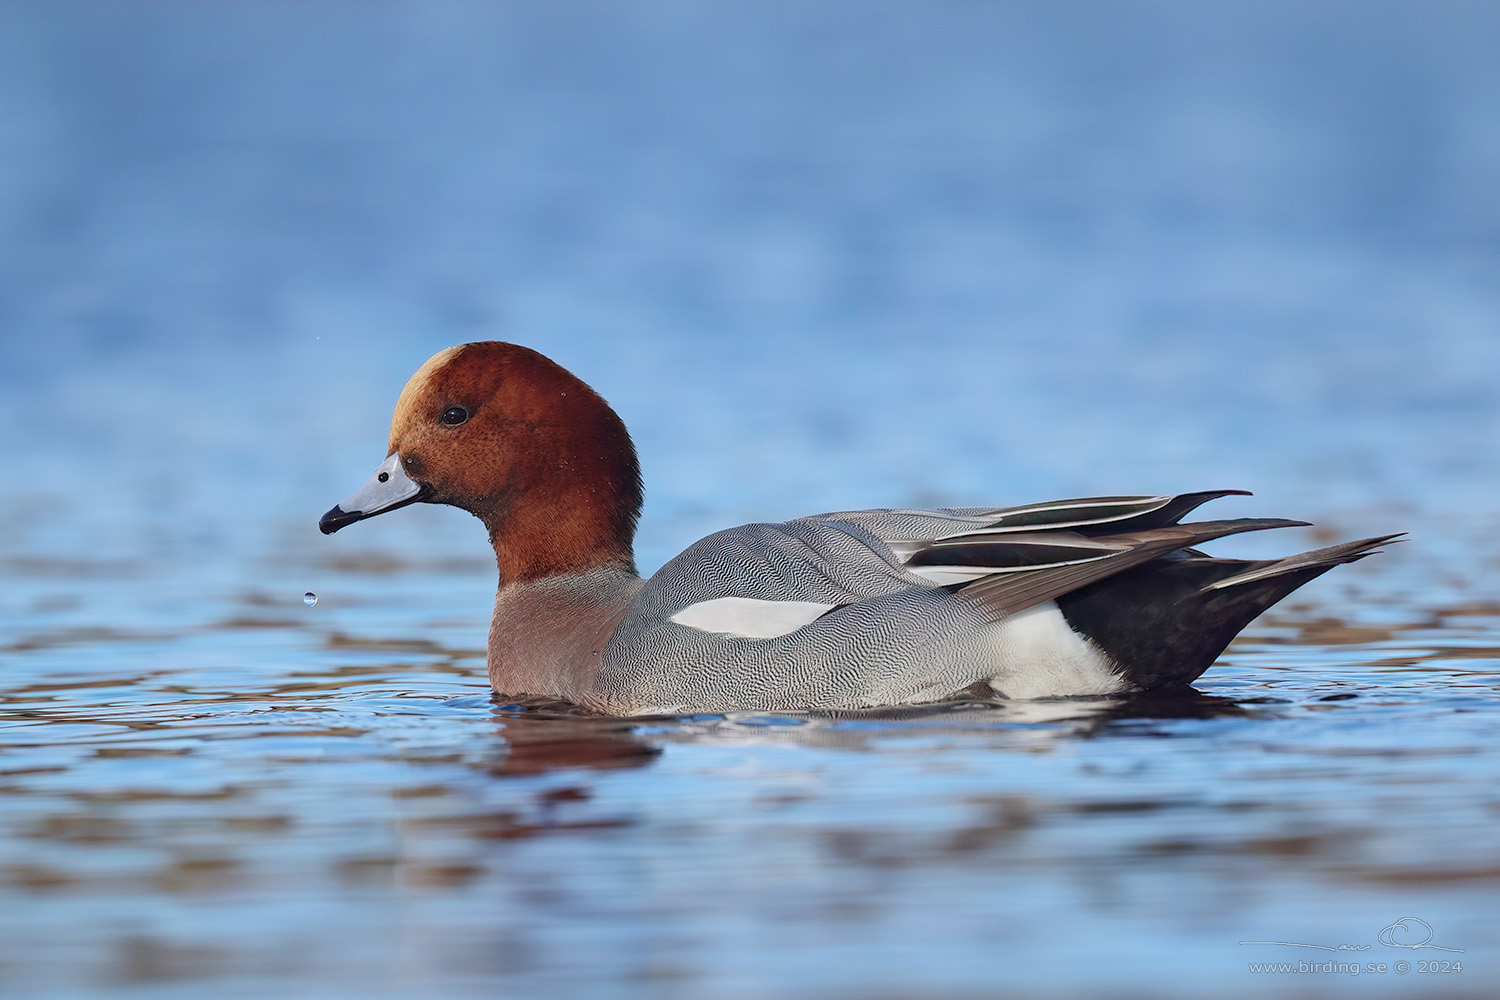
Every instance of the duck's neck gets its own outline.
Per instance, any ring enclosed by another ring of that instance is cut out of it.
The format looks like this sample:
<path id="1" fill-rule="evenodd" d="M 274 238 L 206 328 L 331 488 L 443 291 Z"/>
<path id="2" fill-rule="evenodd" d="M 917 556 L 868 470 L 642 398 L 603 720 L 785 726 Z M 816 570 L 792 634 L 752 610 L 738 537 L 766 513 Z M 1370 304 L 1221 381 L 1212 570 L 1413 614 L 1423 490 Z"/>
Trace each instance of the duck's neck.
<path id="1" fill-rule="evenodd" d="M 493 690 L 504 695 L 556 698 L 599 711 L 611 711 L 598 692 L 598 680 L 606 645 L 643 582 L 632 569 L 603 568 L 582 574 L 559 576 L 519 583 L 502 584 L 497 595 L 488 644 L 488 671 Z"/>
<path id="2" fill-rule="evenodd" d="M 467 505 L 486 524 L 496 556 L 502 588 L 558 576 L 575 576 L 605 569 L 634 573 L 633 540 L 643 496 L 636 452 L 622 421 L 606 403 L 580 382 L 572 388 L 575 410 L 569 419 L 519 423 L 511 432 L 512 452 L 504 485 L 491 495 Z"/>
<path id="3" fill-rule="evenodd" d="M 506 695 L 556 698 L 601 711 L 613 710 L 598 695 L 598 681 L 606 645 L 642 583 L 634 566 L 632 543 L 641 496 L 639 475 L 633 447 L 616 417 L 609 433 L 565 438 L 555 426 L 536 428 L 513 488 L 500 492 L 489 505 L 476 510 L 488 529 L 499 572 L 499 584 L 488 647 L 488 668 L 493 689 Z"/>
<path id="4" fill-rule="evenodd" d="M 634 521 L 633 513 L 623 527 L 612 497 L 586 482 L 574 482 L 549 491 L 532 490 L 528 496 L 509 498 L 483 518 L 493 547 L 502 588 L 529 583 L 554 577 L 577 576 L 599 570 L 615 570 L 635 574 L 632 544 Z"/>

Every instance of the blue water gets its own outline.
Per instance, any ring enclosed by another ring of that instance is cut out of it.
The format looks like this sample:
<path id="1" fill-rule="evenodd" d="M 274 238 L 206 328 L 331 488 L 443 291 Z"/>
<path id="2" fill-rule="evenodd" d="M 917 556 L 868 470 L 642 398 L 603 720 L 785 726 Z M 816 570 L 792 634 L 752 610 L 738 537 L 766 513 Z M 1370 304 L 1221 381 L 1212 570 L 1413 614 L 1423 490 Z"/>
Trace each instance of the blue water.
<path id="1" fill-rule="evenodd" d="M 0 997 L 616 997 L 1492 996 L 1500 979 L 1500 549 L 1500 12 L 1464 2 L 588 4 L 12 3 L 0 8 Z M 647 572 L 709 530 L 825 510 L 1238 487 L 1216 513 L 1307 518 L 1317 529 L 1227 540 L 1214 551 L 1258 556 L 1404 528 L 1412 541 L 1319 580 L 1255 624 L 1186 699 L 1047 703 L 853 720 L 759 717 L 605 722 L 516 714 L 488 696 L 481 649 L 495 580 L 479 523 L 450 508 L 412 507 L 323 538 L 315 518 L 373 472 L 403 379 L 434 350 L 485 337 L 514 339 L 558 359 L 614 403 L 637 439 L 648 488 L 637 554 Z M 1388 962 L 1385 972 L 1250 972 L 1249 963 Z M 1421 919 L 1446 952 L 1381 944 L 1382 928 Z"/>

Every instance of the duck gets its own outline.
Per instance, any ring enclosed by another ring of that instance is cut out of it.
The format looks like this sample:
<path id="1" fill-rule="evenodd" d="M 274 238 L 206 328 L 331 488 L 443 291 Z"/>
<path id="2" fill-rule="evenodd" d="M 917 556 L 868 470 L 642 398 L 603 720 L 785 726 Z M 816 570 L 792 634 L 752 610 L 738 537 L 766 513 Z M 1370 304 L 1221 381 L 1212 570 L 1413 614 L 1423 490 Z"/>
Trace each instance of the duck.
<path id="1" fill-rule="evenodd" d="M 1278 559 L 1232 559 L 1207 556 L 1197 546 L 1237 533 L 1308 524 L 1270 517 L 1183 522 L 1200 505 L 1244 490 L 1071 499 L 1021 505 L 844 511 L 728 528 L 697 541 L 645 579 L 637 572 L 633 543 L 644 494 L 636 450 L 622 420 L 602 397 L 576 376 L 535 350 L 492 340 L 449 347 L 420 365 L 396 399 L 385 458 L 369 481 L 319 519 L 323 534 L 416 503 L 448 504 L 474 514 L 487 530 L 500 576 L 486 652 L 493 691 L 509 699 L 564 703 L 586 713 L 622 716 L 861 710 L 972 699 L 1009 700 L 1118 695 L 1190 686 L 1252 620 L 1289 593 L 1337 565 L 1360 560 L 1400 533 L 1351 541 Z"/>

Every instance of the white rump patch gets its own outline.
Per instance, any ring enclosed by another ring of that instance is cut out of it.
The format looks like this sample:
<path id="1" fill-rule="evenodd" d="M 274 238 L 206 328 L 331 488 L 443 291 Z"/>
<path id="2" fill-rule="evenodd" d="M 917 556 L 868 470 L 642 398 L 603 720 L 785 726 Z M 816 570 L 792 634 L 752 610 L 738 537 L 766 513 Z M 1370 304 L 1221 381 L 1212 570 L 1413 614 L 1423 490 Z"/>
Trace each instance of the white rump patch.
<path id="1" fill-rule="evenodd" d="M 1054 601 L 1048 601 L 1005 618 L 994 628 L 993 637 L 996 660 L 1009 666 L 1007 670 L 989 679 L 990 686 L 1007 698 L 1018 699 L 1107 694 L 1125 690 L 1128 686 L 1103 651 L 1072 629 Z"/>
<path id="2" fill-rule="evenodd" d="M 705 632 L 723 633 L 752 638 L 772 638 L 788 634 L 810 623 L 837 605 L 802 601 L 775 601 L 731 596 L 713 599 L 688 606 L 671 617 L 673 622 Z"/>

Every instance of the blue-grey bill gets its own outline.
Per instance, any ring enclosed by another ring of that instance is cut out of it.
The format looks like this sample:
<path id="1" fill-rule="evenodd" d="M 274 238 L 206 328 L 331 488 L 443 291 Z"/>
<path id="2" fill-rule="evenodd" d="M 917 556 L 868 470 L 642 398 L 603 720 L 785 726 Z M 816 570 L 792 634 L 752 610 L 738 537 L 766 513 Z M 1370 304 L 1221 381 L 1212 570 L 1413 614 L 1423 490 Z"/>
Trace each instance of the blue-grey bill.
<path id="1" fill-rule="evenodd" d="M 419 501 L 423 497 L 424 487 L 410 479 L 404 472 L 399 453 L 392 453 L 362 487 L 320 518 L 319 527 L 324 534 L 330 534 L 351 523 Z"/>

